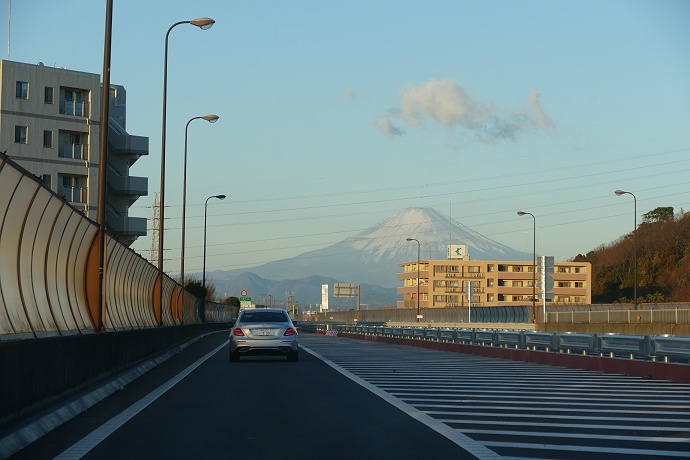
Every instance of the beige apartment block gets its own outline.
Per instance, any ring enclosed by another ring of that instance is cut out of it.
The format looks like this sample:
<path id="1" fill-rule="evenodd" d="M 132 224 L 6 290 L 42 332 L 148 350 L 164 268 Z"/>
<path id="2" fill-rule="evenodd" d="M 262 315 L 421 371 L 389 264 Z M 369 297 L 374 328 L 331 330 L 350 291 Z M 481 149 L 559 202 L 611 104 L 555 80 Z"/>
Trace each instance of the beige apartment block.
<path id="1" fill-rule="evenodd" d="M 510 306 L 531 305 L 534 290 L 537 296 L 537 305 L 542 305 L 541 288 L 541 275 L 539 265 L 535 274 L 533 261 L 488 261 L 446 259 L 448 260 L 420 260 L 418 265 L 416 261 L 402 263 L 398 265 L 404 270 L 397 275 L 402 284 L 398 289 L 398 294 L 403 296 L 403 300 L 397 303 L 397 308 L 417 308 L 417 293 L 419 292 L 420 308 L 467 307 L 471 301 L 471 306 Z M 547 297 L 547 305 L 591 305 L 591 264 L 586 262 L 554 262 L 553 287 Z M 536 277 L 536 288 L 532 282 Z"/>
<path id="2" fill-rule="evenodd" d="M 98 192 L 99 150 L 101 99 L 100 75 L 60 68 L 0 60 L 0 150 L 30 173 L 40 178 L 43 184 L 93 220 L 97 217 Z M 111 84 L 110 93 L 107 186 L 106 228 L 124 244 L 130 244 L 139 236 L 146 235 L 146 218 L 129 217 L 128 209 L 139 197 L 148 194 L 148 179 L 129 176 L 129 168 L 140 156 L 148 154 L 148 137 L 130 136 L 125 129 L 126 97 L 125 88 Z"/>

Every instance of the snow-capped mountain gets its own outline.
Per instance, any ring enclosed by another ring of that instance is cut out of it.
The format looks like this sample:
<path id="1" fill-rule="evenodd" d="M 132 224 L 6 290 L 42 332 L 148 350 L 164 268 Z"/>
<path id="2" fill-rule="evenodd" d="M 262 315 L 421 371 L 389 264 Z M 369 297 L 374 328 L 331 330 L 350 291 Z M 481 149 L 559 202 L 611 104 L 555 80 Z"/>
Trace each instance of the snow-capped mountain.
<path id="1" fill-rule="evenodd" d="M 231 271 L 214 271 L 211 275 L 218 284 L 233 279 L 243 272 L 250 272 L 271 280 L 293 280 L 318 275 L 332 278 L 344 283 L 366 284 L 394 288 L 398 286 L 397 275 L 400 270 L 399 263 L 417 259 L 417 242 L 405 238 L 416 238 L 420 243 L 420 259 L 447 259 L 447 244 L 467 244 L 470 258 L 476 260 L 523 260 L 524 253 L 487 238 L 452 219 L 445 214 L 432 208 L 408 208 L 363 231 L 357 235 L 325 248 L 304 253 L 293 258 L 270 262 L 254 268 Z"/>

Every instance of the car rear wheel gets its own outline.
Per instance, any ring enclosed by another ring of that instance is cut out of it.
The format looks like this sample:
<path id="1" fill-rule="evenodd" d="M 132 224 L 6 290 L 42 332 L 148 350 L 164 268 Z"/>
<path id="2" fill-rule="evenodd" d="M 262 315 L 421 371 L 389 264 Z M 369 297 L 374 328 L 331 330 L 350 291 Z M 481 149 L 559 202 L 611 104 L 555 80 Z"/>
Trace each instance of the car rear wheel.
<path id="1" fill-rule="evenodd" d="M 236 362 L 240 361 L 240 357 L 238 353 L 229 352 L 229 362 Z"/>

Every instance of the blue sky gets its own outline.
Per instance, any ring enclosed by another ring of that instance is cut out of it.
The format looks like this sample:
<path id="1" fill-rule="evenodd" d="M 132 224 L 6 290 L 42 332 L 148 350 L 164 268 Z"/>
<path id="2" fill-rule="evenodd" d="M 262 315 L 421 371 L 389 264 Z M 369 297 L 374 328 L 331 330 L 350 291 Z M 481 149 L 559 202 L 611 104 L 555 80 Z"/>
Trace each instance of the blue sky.
<path id="1" fill-rule="evenodd" d="M 636 193 L 638 217 L 659 206 L 690 210 L 690 2 L 663 0 L 635 1 L 246 1 L 114 0 L 111 81 L 127 88 L 127 131 L 150 138 L 150 155 L 136 162 L 131 174 L 149 177 L 150 196 L 141 198 L 131 209 L 131 215 L 151 218 L 154 193 L 159 189 L 164 37 L 169 26 L 178 21 L 211 16 L 217 23 L 206 32 L 185 24 L 171 31 L 169 50 L 166 189 L 166 272 L 179 272 L 184 127 L 189 118 L 214 113 L 221 117 L 215 125 L 197 119 L 189 127 L 186 273 L 202 270 L 203 202 L 209 195 L 226 194 L 227 200 L 209 202 L 207 270 L 249 267 L 324 247 L 349 237 L 407 207 L 427 206 L 439 209 L 465 225 L 501 243 L 531 253 L 532 219 L 515 215 L 519 209 L 534 213 L 538 225 L 537 252 L 565 260 L 615 240 L 633 229 L 633 203 L 630 195 L 616 196 L 613 190 L 622 189 Z M 15 0 L 11 5 L 10 59 L 101 74 L 106 1 Z M 141 238 L 133 248 L 147 257 L 151 238 Z M 0 19 L 3 36 L 7 37 L 7 0 Z"/>

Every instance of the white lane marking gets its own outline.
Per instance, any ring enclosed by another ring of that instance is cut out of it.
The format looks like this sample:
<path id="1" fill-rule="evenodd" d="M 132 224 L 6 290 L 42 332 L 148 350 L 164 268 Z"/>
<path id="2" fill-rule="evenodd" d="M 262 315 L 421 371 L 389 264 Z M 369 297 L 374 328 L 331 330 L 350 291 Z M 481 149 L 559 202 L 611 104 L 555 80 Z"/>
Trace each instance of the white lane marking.
<path id="1" fill-rule="evenodd" d="M 424 424 L 453 442 L 465 450 L 476 456 L 480 460 L 502 459 L 502 457 L 479 443 L 473 440 L 459 431 L 454 429 L 395 397 L 346 370 L 327 358 L 300 344 L 301 348 L 322 361 L 343 375 L 371 392 L 408 415 Z"/>
<path id="2" fill-rule="evenodd" d="M 105 423 L 55 458 L 61 460 L 73 460 L 80 459 L 96 446 L 153 402 L 179 382 L 221 349 L 227 346 L 227 342 L 225 342 L 199 359 L 167 382 Z"/>
<path id="3" fill-rule="evenodd" d="M 587 458 L 585 452 L 598 453 L 606 453 L 624 455 L 628 455 L 632 458 L 637 455 L 646 455 L 654 458 L 669 457 L 687 458 L 687 451 L 656 450 L 644 449 L 622 448 L 591 447 L 580 445 L 575 445 L 571 446 L 565 445 L 524 444 L 518 443 L 486 441 L 486 445 L 504 448 L 525 449 L 536 451 L 543 449 L 562 451 L 583 452 L 582 458 Z M 501 459 L 506 460 L 506 458 Z"/>

